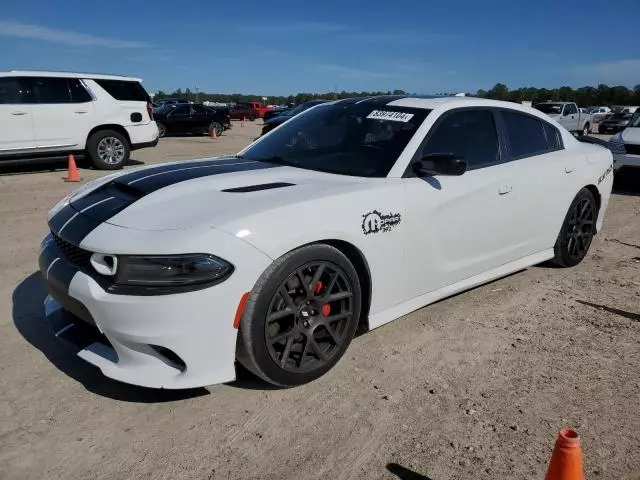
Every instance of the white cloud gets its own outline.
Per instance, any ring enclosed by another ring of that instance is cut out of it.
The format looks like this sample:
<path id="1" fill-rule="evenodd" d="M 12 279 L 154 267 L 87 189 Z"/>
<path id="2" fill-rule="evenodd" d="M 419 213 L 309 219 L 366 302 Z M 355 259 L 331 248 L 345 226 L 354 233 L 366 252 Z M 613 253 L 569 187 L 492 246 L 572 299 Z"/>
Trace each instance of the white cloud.
<path id="1" fill-rule="evenodd" d="M 139 48 L 149 46 L 149 44 L 142 42 L 108 38 L 51 28 L 43 26 L 9 21 L 0 21 L 0 36 L 18 38 L 33 39 L 73 46 L 91 46 L 122 49 Z"/>
<path id="2" fill-rule="evenodd" d="M 595 85 L 600 83 L 604 83 L 610 85 L 625 85 L 631 87 L 640 83 L 640 59 L 626 59 L 614 61 L 572 67 L 568 72 L 579 85 Z"/>

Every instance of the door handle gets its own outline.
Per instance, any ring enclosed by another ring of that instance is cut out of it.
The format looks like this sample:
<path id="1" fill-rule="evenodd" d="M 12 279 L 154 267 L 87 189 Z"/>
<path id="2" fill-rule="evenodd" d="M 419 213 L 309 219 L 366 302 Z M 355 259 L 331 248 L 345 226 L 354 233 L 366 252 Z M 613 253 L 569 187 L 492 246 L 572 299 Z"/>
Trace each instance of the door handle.
<path id="1" fill-rule="evenodd" d="M 23 111 L 13 111 L 15 112 L 11 112 L 11 114 L 17 116 L 25 115 L 29 112 Z"/>
<path id="2" fill-rule="evenodd" d="M 565 166 L 565 173 L 570 173 L 574 171 L 575 169 L 575 167 L 571 166 Z"/>
<path id="3" fill-rule="evenodd" d="M 504 185 L 499 188 L 498 193 L 501 195 L 507 194 L 511 192 L 512 190 L 512 186 L 508 185 Z"/>
<path id="4" fill-rule="evenodd" d="M 88 110 L 81 110 L 79 111 L 74 111 L 74 113 L 79 114 L 84 114 L 88 113 Z"/>

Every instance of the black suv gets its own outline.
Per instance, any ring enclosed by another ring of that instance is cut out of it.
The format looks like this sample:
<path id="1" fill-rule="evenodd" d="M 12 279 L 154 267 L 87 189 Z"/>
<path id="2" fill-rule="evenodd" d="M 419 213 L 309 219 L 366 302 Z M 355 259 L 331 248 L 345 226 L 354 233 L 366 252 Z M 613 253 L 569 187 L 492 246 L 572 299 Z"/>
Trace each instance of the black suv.
<path id="1" fill-rule="evenodd" d="M 179 105 L 167 104 L 155 111 L 155 118 L 158 128 L 160 138 L 169 134 L 206 133 L 211 134 L 214 129 L 217 135 L 221 135 L 223 131 L 231 128 L 231 124 L 229 116 L 227 112 L 223 110 L 217 110 L 213 108 L 198 104 L 188 105 Z"/>

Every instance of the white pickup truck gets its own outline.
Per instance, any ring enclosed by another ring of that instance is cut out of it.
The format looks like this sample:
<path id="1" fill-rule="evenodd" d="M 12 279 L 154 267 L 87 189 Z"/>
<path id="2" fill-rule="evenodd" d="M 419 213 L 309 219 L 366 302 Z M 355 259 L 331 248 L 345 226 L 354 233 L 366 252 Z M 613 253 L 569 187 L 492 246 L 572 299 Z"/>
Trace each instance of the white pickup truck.
<path id="1" fill-rule="evenodd" d="M 555 120 L 568 130 L 581 136 L 589 134 L 592 122 L 592 116 L 589 114 L 582 113 L 575 103 L 571 102 L 546 102 L 534 105 L 534 108 L 545 113 Z"/>

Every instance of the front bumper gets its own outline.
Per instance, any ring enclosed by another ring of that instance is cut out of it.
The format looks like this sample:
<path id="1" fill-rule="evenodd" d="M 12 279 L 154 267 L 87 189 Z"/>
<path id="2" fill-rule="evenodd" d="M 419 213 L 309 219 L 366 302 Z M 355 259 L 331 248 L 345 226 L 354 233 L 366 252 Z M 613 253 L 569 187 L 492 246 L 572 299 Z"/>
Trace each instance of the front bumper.
<path id="1" fill-rule="evenodd" d="M 244 292 L 251 290 L 257 276 L 255 267 L 262 269 L 271 261 L 267 257 L 243 242 L 239 242 L 237 255 L 246 257 L 253 264 L 250 272 L 241 266 L 226 281 L 207 289 L 183 293 L 157 296 L 138 296 L 111 294 L 103 289 L 98 275 L 85 266 L 74 264 L 48 236 L 43 243 L 39 257 L 39 264 L 49 295 L 45 301 L 45 313 L 56 337 L 80 357 L 99 368 L 105 376 L 124 382 L 146 387 L 174 389 L 191 388 L 231 381 L 235 378 L 235 357 L 237 330 L 232 327 L 239 300 Z"/>

